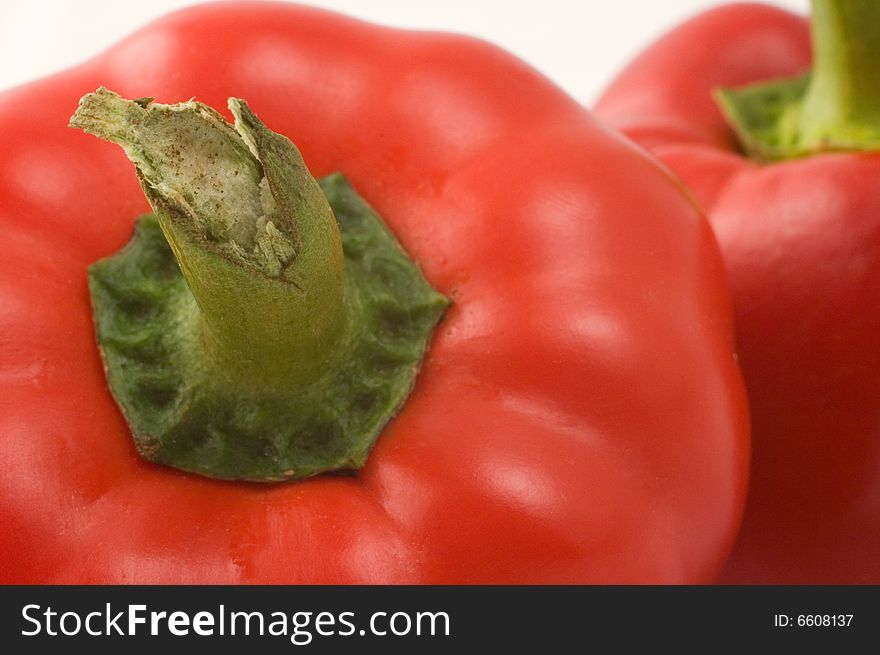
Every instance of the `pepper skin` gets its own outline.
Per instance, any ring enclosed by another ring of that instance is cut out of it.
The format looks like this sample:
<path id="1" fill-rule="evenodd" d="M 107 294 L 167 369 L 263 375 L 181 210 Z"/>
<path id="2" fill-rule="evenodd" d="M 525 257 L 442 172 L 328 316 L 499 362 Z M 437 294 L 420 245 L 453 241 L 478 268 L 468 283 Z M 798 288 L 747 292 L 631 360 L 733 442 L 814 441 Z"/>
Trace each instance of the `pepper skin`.
<path id="1" fill-rule="evenodd" d="M 865 153 L 819 154 L 761 166 L 738 153 L 733 136 L 711 96 L 713 89 L 795 75 L 811 67 L 811 47 L 807 22 L 802 17 L 762 5 L 744 4 L 719 8 L 692 19 L 651 46 L 626 69 L 597 103 L 597 114 L 648 148 L 680 176 L 706 210 L 721 245 L 731 281 L 736 311 L 737 347 L 750 398 L 753 434 L 752 480 L 743 531 L 721 581 L 727 583 L 831 584 L 880 583 L 880 341 L 880 155 Z"/>
<path id="2" fill-rule="evenodd" d="M 3 392 L 0 396 L 0 578 L 4 582 L 107 583 L 690 583 L 713 580 L 725 560 L 741 520 L 749 461 L 747 405 L 733 354 L 732 311 L 716 244 L 706 223 L 671 176 L 624 140 L 596 124 L 576 103 L 522 63 L 486 43 L 463 37 L 389 30 L 325 12 L 281 4 L 204 4 L 151 24 L 90 63 L 0 95 L 0 224 L 3 230 L 0 287 Z M 452 298 L 410 396 L 358 473 L 272 485 L 212 480 L 141 461 L 106 385 L 95 342 L 86 283 L 86 267 L 126 243 L 136 217 L 149 209 L 120 149 L 65 126 L 80 97 L 102 84 L 128 97 L 174 102 L 191 98 L 222 108 L 228 96 L 244 97 L 270 128 L 293 139 L 316 177 L 340 170 L 382 216 L 434 287 Z"/>

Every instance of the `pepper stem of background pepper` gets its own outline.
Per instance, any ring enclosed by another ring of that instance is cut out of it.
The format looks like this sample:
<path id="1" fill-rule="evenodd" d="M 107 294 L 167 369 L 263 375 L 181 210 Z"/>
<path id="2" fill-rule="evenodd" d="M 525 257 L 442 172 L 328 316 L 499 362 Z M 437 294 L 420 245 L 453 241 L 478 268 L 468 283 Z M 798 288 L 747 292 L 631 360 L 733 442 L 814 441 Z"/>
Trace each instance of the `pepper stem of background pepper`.
<path id="1" fill-rule="evenodd" d="M 270 481 L 298 478 L 329 470 L 359 468 L 380 431 L 408 396 L 431 333 L 449 301 L 431 288 L 382 222 L 340 174 L 318 182 L 311 176 L 297 148 L 285 137 L 269 130 L 241 99 L 229 99 L 234 127 L 220 113 L 196 101 L 164 106 L 147 98 L 131 101 L 103 88 L 83 97 L 70 125 L 122 146 L 156 215 L 141 218 L 132 241 L 122 251 L 91 266 L 89 279 L 98 338 L 110 387 L 130 425 L 138 450 L 149 459 L 213 477 Z"/>
<path id="2" fill-rule="evenodd" d="M 826 140 L 860 143 L 869 142 L 880 148 L 880 4 L 875 0 L 813 0 L 812 26 L 814 49 L 814 67 L 801 112 L 801 140 L 806 143 L 820 143 Z"/>
<path id="3" fill-rule="evenodd" d="M 790 79 L 764 82 L 737 89 L 724 89 L 716 92 L 716 98 L 747 153 L 757 160 L 774 160 L 794 158 L 825 151 L 880 150 L 880 3 L 876 0 L 812 0 L 812 29 L 814 64 L 810 74 Z"/>

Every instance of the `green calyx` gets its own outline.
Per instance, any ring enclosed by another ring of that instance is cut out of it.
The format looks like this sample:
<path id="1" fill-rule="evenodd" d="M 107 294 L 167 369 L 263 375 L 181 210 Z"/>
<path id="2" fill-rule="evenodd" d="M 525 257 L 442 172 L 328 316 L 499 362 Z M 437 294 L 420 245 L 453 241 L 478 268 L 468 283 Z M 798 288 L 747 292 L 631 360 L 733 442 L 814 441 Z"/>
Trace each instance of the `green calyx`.
<path id="1" fill-rule="evenodd" d="M 147 100 L 128 101 L 104 89 L 84 97 L 70 124 L 121 145 L 136 167 L 139 180 L 155 212 L 138 220 L 133 239 L 118 253 L 90 266 L 89 278 L 97 335 L 110 387 L 127 420 L 140 454 L 153 461 L 216 478 L 267 481 L 296 479 L 331 470 L 360 468 L 379 433 L 408 397 L 433 330 L 448 305 L 448 299 L 433 290 L 379 218 L 340 174 L 315 182 L 292 142 L 266 128 L 242 100 L 230 99 L 234 128 L 214 110 L 195 102 L 164 106 Z"/>
<path id="2" fill-rule="evenodd" d="M 880 4 L 875 0 L 812 0 L 812 29 L 814 49 L 814 67 L 810 73 L 789 79 L 758 83 L 739 89 L 718 89 L 715 96 L 727 120 L 738 136 L 745 152 L 758 161 L 784 160 L 830 151 L 880 151 L 880 67 L 876 64 L 880 49 Z"/>

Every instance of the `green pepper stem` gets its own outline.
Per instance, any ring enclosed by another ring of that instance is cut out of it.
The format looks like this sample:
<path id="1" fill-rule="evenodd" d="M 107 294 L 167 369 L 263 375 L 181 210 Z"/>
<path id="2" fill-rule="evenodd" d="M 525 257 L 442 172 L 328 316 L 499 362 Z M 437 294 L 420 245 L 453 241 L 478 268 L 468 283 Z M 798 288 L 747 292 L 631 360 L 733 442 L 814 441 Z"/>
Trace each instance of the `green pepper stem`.
<path id="1" fill-rule="evenodd" d="M 880 134 L 880 32 L 880 3 L 875 0 L 812 0 L 812 30 L 814 53 L 814 67 L 800 114 L 800 140 L 802 145 L 819 144 L 826 142 L 855 143 L 876 143 Z"/>
<path id="2" fill-rule="evenodd" d="M 716 90 L 716 97 L 728 122 L 739 137 L 745 152 L 756 160 L 775 160 L 795 158 L 825 151 L 853 151 L 880 150 L 880 67 L 876 64 L 880 51 L 880 3 L 876 0 L 812 0 L 812 33 L 814 49 L 814 66 L 810 75 L 753 84 L 744 88 Z"/>
<path id="3" fill-rule="evenodd" d="M 149 460 L 212 477 L 269 482 L 301 478 L 333 470 L 352 470 L 362 466 L 375 440 L 409 396 L 433 330 L 450 302 L 432 288 L 383 222 L 340 173 L 316 182 L 293 143 L 266 128 L 242 100 L 230 99 L 234 127 L 213 109 L 194 101 L 166 106 L 147 99 L 129 101 L 103 88 L 84 97 L 70 124 L 121 146 L 136 167 L 137 176 L 154 212 L 137 220 L 134 237 L 121 251 L 89 266 L 89 284 L 97 338 L 110 388 L 126 419 L 139 452 Z"/>
<path id="4" fill-rule="evenodd" d="M 127 100 L 103 88 L 83 98 L 70 124 L 121 146 L 137 168 L 138 177 L 201 312 L 204 356 L 215 360 L 210 366 L 247 387 L 275 386 L 282 379 L 287 388 L 306 385 L 326 368 L 345 326 L 343 254 L 338 227 L 329 204 L 291 141 L 267 129 L 242 100 L 230 99 L 229 104 L 235 119 L 235 130 L 213 109 L 193 101 L 172 105 Z"/>

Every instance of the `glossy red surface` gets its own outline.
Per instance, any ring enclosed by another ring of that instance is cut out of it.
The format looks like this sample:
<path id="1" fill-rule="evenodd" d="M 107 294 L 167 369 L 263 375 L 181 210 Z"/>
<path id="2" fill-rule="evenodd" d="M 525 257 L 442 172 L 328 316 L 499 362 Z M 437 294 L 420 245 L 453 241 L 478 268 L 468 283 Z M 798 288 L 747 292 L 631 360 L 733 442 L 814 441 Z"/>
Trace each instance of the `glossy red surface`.
<path id="1" fill-rule="evenodd" d="M 753 470 L 744 528 L 721 581 L 729 583 L 847 584 L 880 582 L 880 387 L 880 154 L 829 154 L 762 166 L 748 162 L 735 149 L 733 138 L 711 98 L 711 89 L 791 75 L 810 68 L 808 23 L 801 17 L 762 5 L 732 5 L 703 14 L 665 36 L 634 61 L 599 101 L 596 113 L 640 141 L 682 178 L 705 208 L 722 247 L 734 295 L 739 358 L 747 384 L 753 421 Z"/>
<path id="2" fill-rule="evenodd" d="M 401 583 L 702 582 L 714 579 L 728 552 L 741 518 L 747 476 L 748 444 L 745 400 L 733 352 L 732 317 L 721 261 L 708 226 L 669 175 L 621 138 L 596 125 L 578 105 L 524 64 L 490 45 L 465 37 L 391 30 L 296 6 L 250 3 L 195 7 L 151 24 L 90 63 L 0 95 L 0 225 L 4 254 L 0 261 L 0 337 L 3 355 L 0 416 L 0 580 L 7 582 L 118 583 Z M 383 216 L 434 286 L 455 301 L 437 332 L 411 398 L 380 438 L 365 468 L 353 476 L 330 476 L 271 486 L 213 481 L 143 462 L 135 453 L 127 428 L 106 387 L 93 334 L 85 272 L 88 264 L 117 250 L 131 235 L 133 218 L 149 209 L 120 149 L 65 127 L 79 97 L 103 84 L 127 97 L 154 96 L 163 103 L 195 98 L 221 108 L 229 95 L 245 98 L 270 128 L 296 141 L 315 176 L 341 170 Z"/>

